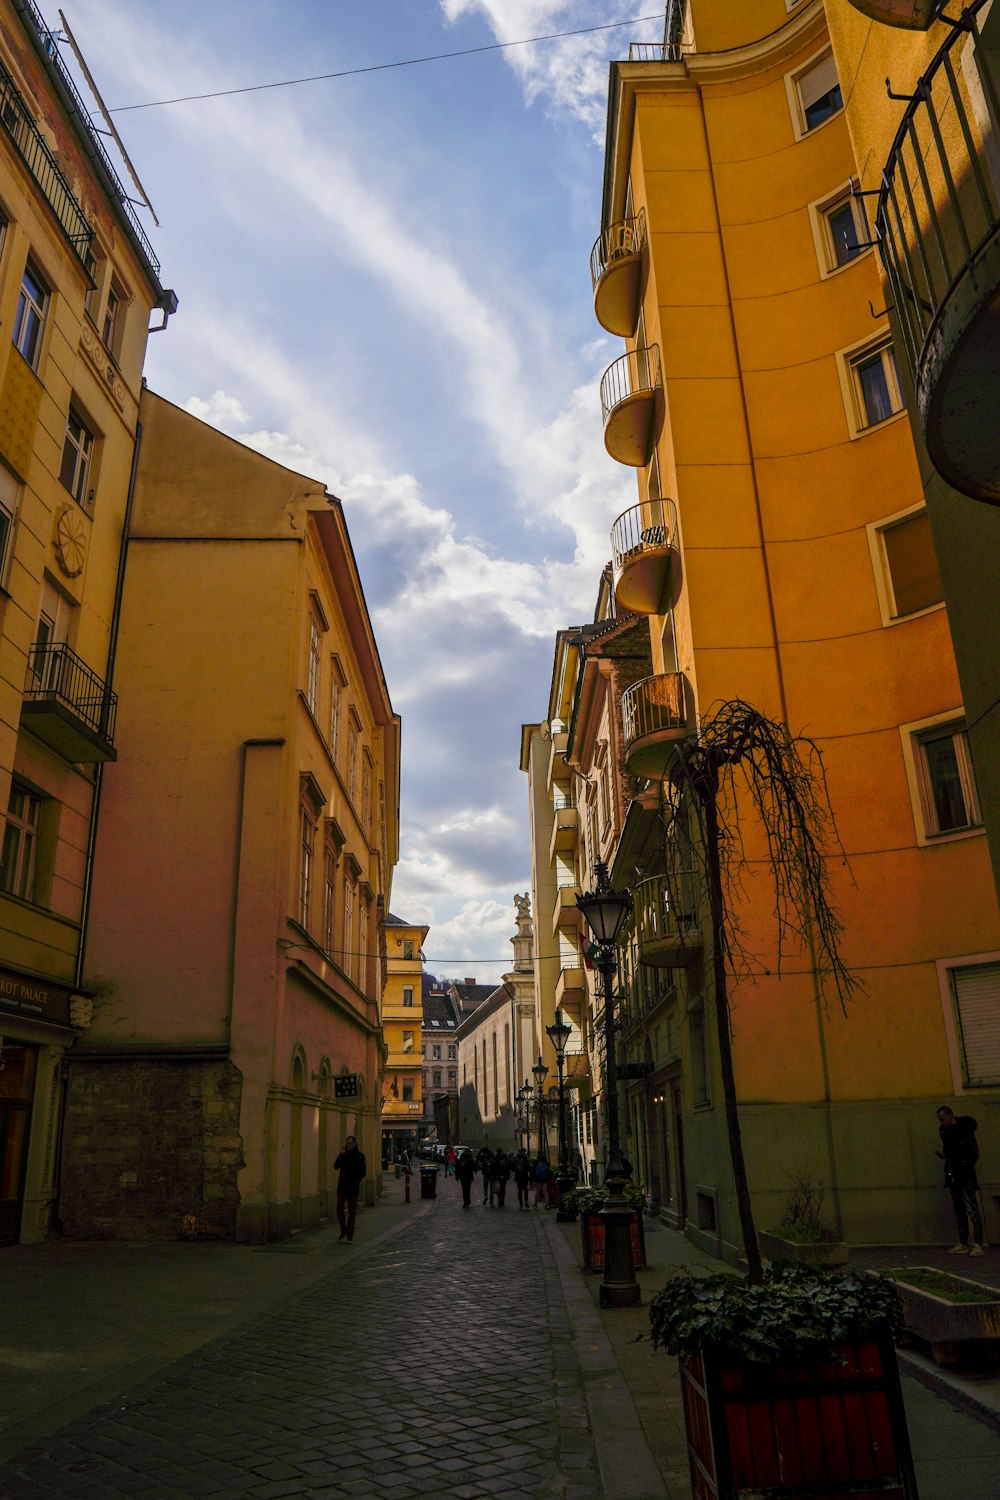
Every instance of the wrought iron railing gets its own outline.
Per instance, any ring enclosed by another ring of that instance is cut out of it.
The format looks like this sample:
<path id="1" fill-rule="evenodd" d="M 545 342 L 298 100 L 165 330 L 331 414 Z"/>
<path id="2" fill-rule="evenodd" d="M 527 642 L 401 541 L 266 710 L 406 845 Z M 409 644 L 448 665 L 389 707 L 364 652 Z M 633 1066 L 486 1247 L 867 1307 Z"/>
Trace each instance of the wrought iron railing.
<path id="1" fill-rule="evenodd" d="M 639 946 L 661 943 L 667 940 L 697 936 L 699 930 L 698 907 L 698 887 L 695 871 L 674 871 L 669 877 L 662 875 L 651 877 L 637 883 L 633 890 L 634 927 Z"/>
<path id="2" fill-rule="evenodd" d="M 48 145 L 38 129 L 32 114 L 9 72 L 0 63 L 0 120 L 22 160 L 52 209 L 66 238 L 80 261 L 85 265 L 95 232 Z"/>
<path id="3" fill-rule="evenodd" d="M 663 499 L 651 499 L 633 506 L 619 516 L 612 529 L 611 540 L 614 571 L 616 575 L 625 563 L 633 562 L 645 552 L 664 550 L 676 545 L 676 511 L 672 501 Z"/>
<path id="4" fill-rule="evenodd" d="M 908 361 L 915 372 L 953 291 L 1000 235 L 1000 202 L 995 181 L 986 162 L 983 141 L 989 123 L 978 118 L 966 74 L 964 57 L 954 55 L 968 36 L 979 39 L 978 16 L 989 0 L 973 0 L 962 12 L 920 79 L 902 117 L 883 171 L 876 215 L 876 233 Z M 987 65 L 976 69 L 983 94 L 983 105 L 993 120 L 1000 120 L 1000 102 Z"/>
<path id="5" fill-rule="evenodd" d="M 566 792 L 554 794 L 552 804 L 554 811 L 560 811 L 576 809 L 578 804 L 575 792 Z"/>
<path id="6" fill-rule="evenodd" d="M 661 383 L 659 346 L 651 345 L 636 348 L 619 357 L 606 369 L 601 382 L 602 419 L 606 422 L 611 412 L 629 397 L 658 390 Z"/>
<path id="7" fill-rule="evenodd" d="M 65 643 L 32 646 L 24 697 L 29 701 L 40 702 L 53 699 L 64 705 L 90 730 L 109 744 L 113 744 L 117 710 L 117 695 Z"/>
<path id="8" fill-rule="evenodd" d="M 621 705 L 624 737 L 628 746 L 650 734 L 684 731 L 687 722 L 685 678 L 682 673 L 667 673 L 644 678 L 633 684 L 623 692 Z"/>
<path id="9" fill-rule="evenodd" d="M 629 62 L 676 62 L 681 60 L 683 52 L 683 40 L 686 20 L 687 0 L 667 0 L 663 43 L 631 43 L 629 50 Z"/>
<path id="10" fill-rule="evenodd" d="M 100 138 L 90 124 L 90 113 L 61 57 L 56 37 L 46 24 L 33 0 L 21 0 L 30 18 L 51 63 L 59 75 L 61 82 L 73 100 L 82 127 L 87 131 L 89 139 L 112 183 L 122 211 L 128 220 L 151 270 L 158 279 L 160 272 L 160 263 L 136 214 L 129 196 Z"/>
<path id="11" fill-rule="evenodd" d="M 640 209 L 638 215 L 620 220 L 608 226 L 598 238 L 592 249 L 590 260 L 592 284 L 595 288 L 609 266 L 621 258 L 641 253 L 647 243 L 645 209 Z"/>

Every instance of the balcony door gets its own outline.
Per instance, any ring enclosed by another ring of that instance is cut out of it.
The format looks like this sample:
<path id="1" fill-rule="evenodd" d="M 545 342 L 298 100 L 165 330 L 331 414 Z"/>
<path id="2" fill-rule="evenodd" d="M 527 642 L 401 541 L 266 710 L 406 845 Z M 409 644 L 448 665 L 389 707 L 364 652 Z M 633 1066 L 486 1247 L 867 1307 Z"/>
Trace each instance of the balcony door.
<path id="1" fill-rule="evenodd" d="M 40 608 L 31 653 L 29 672 L 29 687 L 59 693 L 62 656 L 55 648 L 67 643 L 71 608 L 67 599 L 46 579 L 43 586 Z"/>

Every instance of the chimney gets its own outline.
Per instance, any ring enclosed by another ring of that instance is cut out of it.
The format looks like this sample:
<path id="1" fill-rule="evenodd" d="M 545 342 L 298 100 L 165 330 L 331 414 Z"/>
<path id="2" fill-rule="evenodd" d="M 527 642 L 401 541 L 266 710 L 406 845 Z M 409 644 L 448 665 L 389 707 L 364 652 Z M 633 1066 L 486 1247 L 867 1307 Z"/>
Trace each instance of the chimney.
<path id="1" fill-rule="evenodd" d="M 475 985 L 477 980 L 473 977 L 467 977 L 463 980 L 466 985 Z"/>

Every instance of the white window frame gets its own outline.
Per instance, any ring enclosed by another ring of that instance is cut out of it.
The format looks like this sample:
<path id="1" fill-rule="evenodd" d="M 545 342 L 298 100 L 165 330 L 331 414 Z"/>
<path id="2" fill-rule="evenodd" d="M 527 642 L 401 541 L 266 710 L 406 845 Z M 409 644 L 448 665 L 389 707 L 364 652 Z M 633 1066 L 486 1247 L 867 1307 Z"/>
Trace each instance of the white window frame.
<path id="1" fill-rule="evenodd" d="M 368 904 L 363 895 L 359 893 L 358 950 L 358 960 L 355 972 L 357 977 L 357 982 L 362 991 L 366 993 L 367 977 L 367 969 L 368 925 L 369 919 Z"/>
<path id="2" fill-rule="evenodd" d="M 855 195 L 853 189 L 859 185 L 856 179 L 850 179 L 819 199 L 809 204 L 808 209 L 821 280 L 838 275 L 858 263 L 873 252 L 872 235 L 867 219 L 863 198 Z M 856 254 L 842 262 L 838 261 L 830 217 L 835 211 L 846 206 L 850 208 L 859 247 Z"/>
<path id="3" fill-rule="evenodd" d="M 307 807 L 300 803 L 300 848 L 298 894 L 298 919 L 301 926 L 308 932 L 309 928 L 312 891 L 312 871 L 314 855 L 316 824 Z"/>
<path id="4" fill-rule="evenodd" d="M 799 141 L 810 138 L 844 112 L 843 87 L 838 83 L 841 93 L 841 104 L 827 118 L 810 127 L 807 123 L 801 85 L 806 76 L 821 65 L 828 58 L 833 59 L 832 47 L 828 44 L 819 50 L 798 67 L 785 75 L 785 84 L 794 136 Z"/>
<path id="5" fill-rule="evenodd" d="M 322 626 L 314 608 L 309 611 L 307 652 L 306 701 L 311 713 L 315 716 L 318 708 L 321 667 L 322 641 Z"/>
<path id="6" fill-rule="evenodd" d="M 888 555 L 885 545 L 885 534 L 914 516 L 926 512 L 926 506 L 922 501 L 913 505 L 875 522 L 869 523 L 866 528 L 874 575 L 882 625 L 888 628 L 912 621 L 945 608 L 945 598 L 908 613 L 897 612 Z"/>
<path id="7" fill-rule="evenodd" d="M 946 1040 L 952 1075 L 953 1093 L 958 1097 L 967 1091 L 1000 1086 L 1000 1076 L 992 1083 L 968 1082 L 967 1058 L 954 975 L 964 970 L 1000 964 L 1000 951 L 995 950 L 989 952 L 951 957 L 936 962 L 939 990 L 941 998 Z"/>
<path id="8" fill-rule="evenodd" d="M 34 372 L 38 373 L 47 328 L 48 316 L 51 305 L 51 290 L 46 280 L 30 256 L 23 271 L 19 291 L 12 339 L 14 346 Z M 26 284 L 30 281 L 36 285 L 30 287 Z M 36 289 L 41 294 L 40 298 L 35 295 Z"/>
<path id="9" fill-rule="evenodd" d="M 963 712 L 960 708 L 899 727 L 903 755 L 918 846 L 926 847 L 976 837 L 983 837 L 984 831 L 971 757 L 968 750 L 966 723 Z M 959 742 L 958 756 L 959 768 L 967 809 L 973 816 L 973 821 L 959 828 L 943 831 L 938 831 L 926 759 L 922 752 L 922 744 L 928 740 L 940 737 L 949 728 L 964 736 Z"/>
<path id="10" fill-rule="evenodd" d="M 411 1008 L 414 1004 L 414 988 L 411 986 L 404 986 L 402 992 L 402 1006 L 405 1008 Z"/>
<path id="11" fill-rule="evenodd" d="M 43 798 L 24 782 L 14 777 L 12 781 L 3 834 L 3 856 L 9 847 L 14 846 L 12 878 L 10 884 L 0 885 L 1 893 L 35 904 L 37 895 L 37 858 Z M 25 814 L 17 813 L 13 809 L 14 798 L 19 795 L 25 799 Z"/>
<path id="12" fill-rule="evenodd" d="M 353 979 L 354 975 L 354 900 L 355 894 L 354 885 L 349 872 L 345 872 L 344 887 L 344 932 L 342 956 L 343 960 L 342 966 L 348 978 Z"/>
<path id="13" fill-rule="evenodd" d="M 83 416 L 75 402 L 71 401 L 67 416 L 63 450 L 60 465 L 60 481 L 87 514 L 92 514 L 94 491 L 90 483 L 96 447 L 96 436 Z M 71 455 L 71 471 L 68 483 L 66 473 L 67 454 Z M 79 429 L 78 436 L 73 430 L 74 421 Z"/>
<path id="14" fill-rule="evenodd" d="M 335 908 L 336 854 L 328 842 L 324 851 L 324 898 L 323 921 L 323 946 L 327 954 L 331 954 L 333 947 Z"/>
<path id="15" fill-rule="evenodd" d="M 101 324 L 101 336 L 104 346 L 115 361 L 119 359 L 123 343 L 124 329 L 130 298 L 127 290 L 116 274 L 112 272 L 108 285 L 107 297 Z"/>
<path id="16" fill-rule="evenodd" d="M 905 415 L 906 409 L 894 354 L 891 333 L 886 329 L 880 333 L 837 352 L 836 358 L 850 440 L 860 439 L 880 430 Z M 881 356 L 892 409 L 888 416 L 869 423 L 860 376 L 860 367 L 876 356 Z"/>

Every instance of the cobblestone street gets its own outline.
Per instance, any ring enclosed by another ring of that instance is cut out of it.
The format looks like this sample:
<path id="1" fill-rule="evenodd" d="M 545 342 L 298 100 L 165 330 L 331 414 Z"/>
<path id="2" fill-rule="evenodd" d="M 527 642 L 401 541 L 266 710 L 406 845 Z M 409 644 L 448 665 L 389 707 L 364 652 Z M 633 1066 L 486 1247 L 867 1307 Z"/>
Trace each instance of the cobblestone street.
<path id="1" fill-rule="evenodd" d="M 567 1500 L 597 1500 L 600 1491 L 578 1364 L 554 1260 L 539 1213 L 459 1209 L 451 1184 L 444 1185 L 433 1211 L 282 1303 L 277 1310 L 173 1363 L 161 1376 L 90 1412 L 0 1465 L 0 1494 L 7 1500 L 66 1494 L 96 1500 L 115 1495 L 157 1500 L 180 1497 L 308 1497 L 437 1495 L 450 1497 L 565 1496 Z"/>

